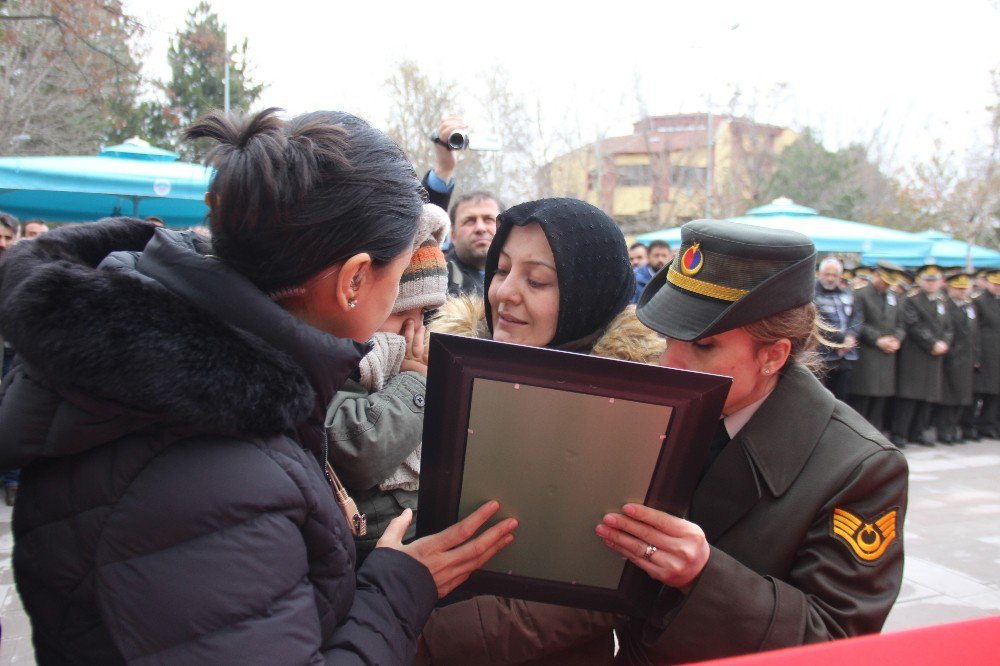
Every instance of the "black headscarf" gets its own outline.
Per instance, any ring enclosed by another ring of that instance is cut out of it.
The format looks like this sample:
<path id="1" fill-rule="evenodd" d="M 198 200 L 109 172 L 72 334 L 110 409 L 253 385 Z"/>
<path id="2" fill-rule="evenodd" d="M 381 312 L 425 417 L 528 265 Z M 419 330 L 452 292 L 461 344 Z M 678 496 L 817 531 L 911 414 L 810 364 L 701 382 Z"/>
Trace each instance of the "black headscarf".
<path id="1" fill-rule="evenodd" d="M 580 200 L 565 198 L 550 198 L 523 203 L 512 207 L 498 217 L 497 231 L 487 254 L 485 267 L 486 321 L 492 336 L 492 314 L 488 298 L 491 281 L 497 270 L 500 253 L 512 228 L 536 222 L 542 229 L 552 250 L 556 266 L 560 300 L 557 327 L 554 339 L 546 347 L 569 349 L 575 351 L 589 351 L 610 322 L 627 306 L 635 290 L 635 278 L 628 255 L 627 245 L 621 229 L 608 215 L 596 207 Z"/>

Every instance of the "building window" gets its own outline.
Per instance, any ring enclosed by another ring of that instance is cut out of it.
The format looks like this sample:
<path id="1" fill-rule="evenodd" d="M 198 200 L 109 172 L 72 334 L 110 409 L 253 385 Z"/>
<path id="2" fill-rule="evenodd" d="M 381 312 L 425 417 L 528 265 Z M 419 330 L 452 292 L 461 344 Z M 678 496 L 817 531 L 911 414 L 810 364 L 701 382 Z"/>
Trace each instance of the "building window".
<path id="1" fill-rule="evenodd" d="M 683 187 L 689 192 L 695 188 L 704 187 L 706 175 L 706 168 L 700 167 L 678 166 L 671 166 L 670 170 L 671 182 L 673 186 L 678 188 Z"/>
<path id="2" fill-rule="evenodd" d="M 598 170 L 590 170 L 587 175 L 587 191 L 595 191 L 599 189 L 600 182 L 600 176 Z"/>
<path id="3" fill-rule="evenodd" d="M 651 185 L 652 181 L 650 165 L 643 165 L 622 165 L 616 167 L 617 175 L 617 186 L 646 186 Z"/>

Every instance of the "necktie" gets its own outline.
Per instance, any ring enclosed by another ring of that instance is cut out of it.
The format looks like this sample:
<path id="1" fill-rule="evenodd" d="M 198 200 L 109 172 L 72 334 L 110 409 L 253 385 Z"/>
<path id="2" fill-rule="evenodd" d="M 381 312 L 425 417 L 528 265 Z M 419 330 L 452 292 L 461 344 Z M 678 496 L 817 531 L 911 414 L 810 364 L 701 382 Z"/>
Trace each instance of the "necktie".
<path id="1" fill-rule="evenodd" d="M 720 419 L 718 423 L 717 428 L 709 448 L 707 457 L 699 478 L 699 482 L 707 472 L 718 456 L 731 439 L 725 427 L 724 420 Z"/>

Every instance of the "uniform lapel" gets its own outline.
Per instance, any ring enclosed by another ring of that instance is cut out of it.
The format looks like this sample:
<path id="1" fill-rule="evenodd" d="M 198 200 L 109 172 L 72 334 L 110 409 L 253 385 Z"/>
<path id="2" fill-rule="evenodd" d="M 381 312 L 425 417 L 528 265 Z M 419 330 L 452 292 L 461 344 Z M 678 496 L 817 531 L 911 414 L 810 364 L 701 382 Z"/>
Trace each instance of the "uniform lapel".
<path id="1" fill-rule="evenodd" d="M 785 373 L 775 390 L 721 454 L 697 488 L 692 501 L 691 520 L 703 528 L 710 543 L 714 542 L 755 505 L 766 491 L 776 498 L 783 495 L 801 472 L 827 425 L 836 403 L 835 399 L 806 368 L 793 364 Z"/>
<path id="2" fill-rule="evenodd" d="M 760 499 L 762 492 L 756 471 L 745 449 L 741 432 L 721 452 L 698 486 L 692 500 L 690 519 L 704 530 L 709 543 L 714 543 L 716 539 L 741 517 Z"/>

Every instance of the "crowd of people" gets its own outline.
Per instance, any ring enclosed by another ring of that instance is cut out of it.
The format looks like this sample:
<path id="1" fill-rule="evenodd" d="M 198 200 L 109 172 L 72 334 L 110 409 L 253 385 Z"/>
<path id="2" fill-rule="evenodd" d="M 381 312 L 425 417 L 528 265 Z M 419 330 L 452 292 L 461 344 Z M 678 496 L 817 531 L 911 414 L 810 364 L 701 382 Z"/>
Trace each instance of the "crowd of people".
<path id="1" fill-rule="evenodd" d="M 455 196 L 457 151 L 441 143 L 423 180 L 387 136 L 347 113 L 317 112 L 285 120 L 270 109 L 245 118 L 213 113 L 186 130 L 189 139 L 212 139 L 209 233 L 172 231 L 156 221 L 121 218 L 61 227 L 33 240 L 17 221 L 0 215 L 0 327 L 15 358 L 0 395 L 0 467 L 24 468 L 14 517 L 16 585 L 30 617 L 39 663 L 205 662 L 462 663 L 679 663 L 879 632 L 901 586 L 908 472 L 902 446 L 997 435 L 1000 270 L 974 276 L 928 264 L 912 274 L 888 262 L 849 275 L 838 257 L 820 258 L 803 235 L 708 219 L 684 224 L 676 251 L 664 242 L 628 245 L 620 227 L 603 211 L 580 200 L 553 198 L 505 206 L 494 192 L 476 191 Z M 734 379 L 717 430 L 705 435 L 705 460 L 687 516 L 674 516 L 640 504 L 595 509 L 594 537 L 659 583 L 660 592 L 650 617 L 635 618 L 493 596 L 447 596 L 516 535 L 517 519 L 486 522 L 503 509 L 491 501 L 440 534 L 416 538 L 429 335 L 434 331 L 726 375 Z M 437 128 L 440 137 L 465 127 L 461 118 L 448 117 Z"/>
<path id="2" fill-rule="evenodd" d="M 830 331 L 830 339 L 840 344 L 822 349 L 827 368 L 824 382 L 837 398 L 846 401 L 901 449 L 910 444 L 933 446 L 937 443 L 952 445 L 1000 436 L 997 408 L 1000 384 L 1000 270 L 981 270 L 974 274 L 958 269 L 926 264 L 911 272 L 889 262 L 845 271 L 839 259 L 829 257 L 820 264 L 815 300 Z"/>

